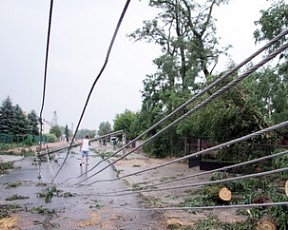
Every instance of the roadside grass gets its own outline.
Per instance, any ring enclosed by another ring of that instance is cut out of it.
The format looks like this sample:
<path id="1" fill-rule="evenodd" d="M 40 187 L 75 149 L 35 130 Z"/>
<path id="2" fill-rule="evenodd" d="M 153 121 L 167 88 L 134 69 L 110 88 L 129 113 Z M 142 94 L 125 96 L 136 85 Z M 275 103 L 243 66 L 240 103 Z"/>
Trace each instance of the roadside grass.
<path id="1" fill-rule="evenodd" d="M 56 214 L 56 211 L 53 209 L 51 210 L 47 208 L 42 207 L 44 206 L 40 206 L 38 207 L 34 207 L 30 210 L 32 213 L 47 214 Z"/>
<path id="2" fill-rule="evenodd" d="M 168 177 L 164 176 L 160 178 L 160 182 L 167 182 L 165 181 L 176 179 L 176 177 L 174 176 Z"/>
<path id="3" fill-rule="evenodd" d="M 18 205 L 10 204 L 6 204 L 4 205 L 0 205 L 0 219 L 5 218 L 10 216 L 10 214 L 15 212 L 23 210 L 22 209 L 22 207 Z"/>
<path id="4" fill-rule="evenodd" d="M 13 162 L 0 162 L 0 175 L 3 174 L 7 173 L 9 169 L 13 169 L 14 165 Z"/>
<path id="5" fill-rule="evenodd" d="M 194 189 L 190 189 L 186 191 L 187 195 L 185 200 L 177 205 L 180 207 L 191 207 L 191 210 L 188 210 L 189 213 L 196 213 L 195 208 L 193 211 L 193 207 L 211 206 L 220 205 L 229 205 L 262 203 L 269 202 L 283 202 L 288 200 L 284 190 L 285 181 L 287 180 L 287 173 L 285 174 L 271 175 L 264 178 L 249 178 L 238 181 L 230 181 L 216 185 L 209 185 Z M 210 215 L 206 218 L 200 221 L 197 221 L 192 229 L 210 229 L 233 230 L 253 230 L 257 228 L 258 223 L 264 215 L 269 216 L 274 224 L 275 222 L 280 229 L 287 229 L 288 208 L 284 205 L 276 205 L 269 207 L 259 207 L 249 208 L 248 211 L 241 209 L 235 210 L 237 215 L 246 216 L 245 221 L 241 221 L 233 223 L 228 223 L 212 215 Z M 225 202 L 220 199 L 217 192 L 223 186 L 227 187 L 233 194 L 231 201 Z M 229 177 L 229 174 L 225 173 L 216 173 L 209 180 L 218 180 Z M 177 226 L 170 226 L 170 229 L 176 229 Z M 183 229 L 182 226 L 178 229 Z M 202 212 L 201 210 L 196 212 Z"/>
<path id="6" fill-rule="evenodd" d="M 37 181 L 36 186 L 40 187 L 44 187 L 47 186 L 47 183 L 42 182 L 38 182 Z"/>
<path id="7" fill-rule="evenodd" d="M 103 159 L 110 157 L 113 153 L 114 152 L 107 151 L 105 152 L 95 152 Z"/>
<path id="8" fill-rule="evenodd" d="M 24 196 L 16 194 L 14 194 L 10 196 L 5 199 L 7 201 L 12 201 L 16 200 L 29 199 L 29 197 L 28 196 Z"/>
<path id="9" fill-rule="evenodd" d="M 14 188 L 18 187 L 23 185 L 23 183 L 19 181 L 15 181 L 17 182 L 11 182 L 7 183 L 5 188 L 7 189 Z"/>
<path id="10" fill-rule="evenodd" d="M 63 197 L 65 198 L 74 197 L 75 195 L 69 192 L 64 192 L 63 194 L 63 191 L 57 189 L 56 186 L 52 186 L 47 188 L 41 192 L 36 195 L 40 198 L 44 198 L 45 203 L 51 203 L 53 197 Z"/>

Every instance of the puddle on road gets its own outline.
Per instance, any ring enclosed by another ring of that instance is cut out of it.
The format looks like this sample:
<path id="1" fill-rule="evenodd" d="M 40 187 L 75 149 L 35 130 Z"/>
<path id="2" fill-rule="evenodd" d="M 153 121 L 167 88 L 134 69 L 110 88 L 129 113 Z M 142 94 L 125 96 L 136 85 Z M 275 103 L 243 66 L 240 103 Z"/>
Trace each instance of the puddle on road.
<path id="1" fill-rule="evenodd" d="M 28 229 L 32 230 L 41 229 L 103 229 L 107 230 L 122 229 L 128 230 L 147 229 L 166 229 L 161 227 L 161 217 L 160 213 L 132 211 L 124 207 L 140 207 L 141 199 L 138 195 L 125 196 L 121 197 L 109 197 L 101 196 L 103 193 L 126 188 L 125 184 L 121 181 L 100 182 L 89 185 L 92 181 L 107 180 L 116 178 L 116 173 L 111 167 L 104 170 L 90 179 L 82 183 L 82 186 L 77 185 L 78 182 L 89 177 L 105 166 L 105 162 L 100 164 L 95 170 L 89 171 L 95 164 L 101 160 L 98 156 L 92 156 L 89 160 L 89 165 L 80 167 L 80 162 L 79 155 L 74 154 L 70 154 L 62 170 L 60 171 L 53 184 L 51 182 L 63 161 L 66 153 L 59 155 L 58 162 L 50 161 L 41 163 L 41 180 L 38 179 L 39 174 L 33 158 L 26 158 L 21 161 L 15 163 L 16 169 L 7 174 L 0 177 L 1 192 L 0 199 L 0 204 L 16 204 L 21 206 L 22 210 L 15 213 L 11 213 L 10 217 L 0 219 L 0 229 Z M 29 198 L 11 201 L 4 200 L 13 194 L 17 194 Z M 47 203 L 45 201 L 50 194 L 51 202 Z M 12 183 L 19 185 L 17 186 L 7 186 Z M 83 175 L 84 171 L 88 173 Z"/>

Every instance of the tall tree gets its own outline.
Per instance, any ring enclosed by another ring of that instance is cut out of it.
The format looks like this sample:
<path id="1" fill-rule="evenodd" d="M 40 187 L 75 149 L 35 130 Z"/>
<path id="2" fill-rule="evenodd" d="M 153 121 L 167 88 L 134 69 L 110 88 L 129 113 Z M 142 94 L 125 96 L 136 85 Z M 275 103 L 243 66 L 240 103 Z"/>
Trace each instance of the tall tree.
<path id="1" fill-rule="evenodd" d="M 23 135 L 27 134 L 28 124 L 27 118 L 20 106 L 17 104 L 18 105 L 14 106 L 14 115 L 13 130 L 15 135 Z"/>
<path id="2" fill-rule="evenodd" d="M 136 127 L 136 124 L 137 114 L 129 110 L 125 110 L 124 113 L 118 114 L 115 117 L 113 124 L 113 130 L 115 131 L 120 130 L 124 130 L 126 134 L 127 139 L 130 140 L 135 138 L 138 134 Z"/>
<path id="3" fill-rule="evenodd" d="M 33 109 L 30 113 L 29 112 L 27 116 L 28 122 L 28 133 L 31 135 L 35 135 L 35 136 L 39 135 L 38 121 L 38 117 L 35 111 Z"/>
<path id="4" fill-rule="evenodd" d="M 255 22 L 255 25 L 259 27 L 254 31 L 254 37 L 257 43 L 258 42 L 270 40 L 273 38 L 288 27 L 288 6 L 287 1 L 283 0 L 273 0 L 272 3 L 271 7 L 265 10 L 261 10 L 261 16 L 259 20 Z M 279 42 L 274 43 L 274 45 L 269 49 L 270 51 L 280 46 L 283 42 L 287 41 L 287 37 L 283 37 Z M 288 52 L 286 50 L 286 56 Z"/>
<path id="5" fill-rule="evenodd" d="M 279 59 L 269 65 L 255 81 L 262 90 L 260 95 L 262 96 L 262 102 L 266 102 L 265 109 L 267 110 L 266 115 L 272 123 L 278 123 L 287 119 L 288 113 L 288 50 L 286 49 L 279 55 Z M 288 26 L 288 5 L 286 0 L 273 0 L 270 8 L 261 11 L 262 14 L 259 20 L 255 22 L 257 28 L 254 33 L 254 36 L 256 43 L 270 40 L 284 30 L 287 30 Z M 269 53 L 287 42 L 288 39 L 286 35 L 276 42 L 268 49 L 267 53 Z M 286 129 L 284 136 L 288 141 L 288 129 Z"/>
<path id="6" fill-rule="evenodd" d="M 13 123 L 14 111 L 13 107 L 12 102 L 9 96 L 4 100 L 3 101 L 0 110 L 0 133 L 5 134 L 10 134 L 10 135 L 14 134 L 13 127 Z"/>
<path id="7" fill-rule="evenodd" d="M 143 102 L 140 117 L 146 117 L 144 124 L 147 128 L 154 124 L 161 118 L 172 111 L 192 95 L 198 92 L 203 86 L 213 73 L 216 64 L 219 56 L 226 53 L 227 48 L 218 46 L 218 41 L 216 35 L 215 19 L 211 16 L 215 7 L 228 2 L 227 0 L 209 0 L 200 5 L 198 1 L 178 0 L 169 0 L 165 1 L 159 0 L 149 0 L 149 6 L 158 8 L 160 12 L 154 19 L 148 21 L 144 21 L 144 26 L 130 35 L 130 37 L 136 40 L 143 40 L 154 43 L 162 48 L 162 55 L 154 60 L 154 64 L 158 67 L 156 73 L 147 76 L 143 82 L 144 86 L 142 93 Z M 172 143 L 174 138 L 178 137 L 172 130 L 169 135 L 171 140 L 164 139 L 158 146 L 167 146 L 167 143 Z M 156 132 L 158 130 L 153 130 L 152 134 Z M 170 148 L 173 145 L 169 144 Z"/>
<path id="8" fill-rule="evenodd" d="M 266 108 L 269 108 L 269 118 L 275 123 L 282 121 L 286 119 L 288 115 L 288 85 L 288 51 L 286 50 L 280 54 L 278 61 L 271 64 L 256 80 L 259 85 L 264 93 L 266 93 L 266 99 L 263 100 L 266 102 Z M 288 27 L 288 5 L 286 1 L 282 0 L 275 0 L 271 6 L 266 10 L 261 11 L 262 14 L 259 20 L 254 23 L 258 26 L 254 33 L 255 41 L 258 43 L 262 41 L 270 40 Z M 277 48 L 287 41 L 287 36 L 285 36 L 275 44 L 267 51 L 270 52 Z"/>
<path id="9" fill-rule="evenodd" d="M 54 134 L 57 138 L 60 138 L 62 134 L 62 133 L 61 129 L 59 125 L 55 125 L 51 127 L 49 132 L 50 134 Z"/>

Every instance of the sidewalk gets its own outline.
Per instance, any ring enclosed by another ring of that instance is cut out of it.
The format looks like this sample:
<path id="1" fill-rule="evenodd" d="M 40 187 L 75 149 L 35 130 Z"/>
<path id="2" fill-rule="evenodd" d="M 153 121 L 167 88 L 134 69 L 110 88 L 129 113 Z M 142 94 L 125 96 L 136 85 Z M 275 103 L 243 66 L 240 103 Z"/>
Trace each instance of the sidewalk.
<path id="1" fill-rule="evenodd" d="M 25 157 L 23 157 L 21 151 L 25 148 L 21 147 L 13 149 L 6 150 L 8 151 L 6 152 L 12 152 L 15 154 L 13 155 L 9 154 L 5 155 L 6 154 L 0 154 L 0 163 L 14 162 L 17 161 L 21 160 Z M 64 146 L 68 142 L 56 142 L 52 143 L 48 143 L 43 145 L 49 147 L 49 149 L 53 149 Z M 28 147 L 30 148 L 26 147 L 27 148 L 25 149 L 29 149 L 34 152 L 37 150 L 35 149 L 39 146 L 35 145 L 37 146 Z"/>
<path id="2" fill-rule="evenodd" d="M 23 159 L 25 157 L 21 156 L 7 155 L 0 155 L 0 163 L 5 163 L 18 161 Z"/>

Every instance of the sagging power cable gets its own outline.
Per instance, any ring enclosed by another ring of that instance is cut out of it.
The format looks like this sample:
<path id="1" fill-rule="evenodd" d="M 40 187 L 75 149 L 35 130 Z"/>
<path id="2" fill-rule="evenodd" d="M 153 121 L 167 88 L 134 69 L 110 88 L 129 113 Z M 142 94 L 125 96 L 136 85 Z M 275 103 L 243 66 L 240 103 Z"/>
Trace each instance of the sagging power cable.
<path id="1" fill-rule="evenodd" d="M 145 186 L 137 186 L 137 190 L 141 191 L 153 187 L 169 183 L 184 180 L 189 179 L 195 177 L 201 176 L 217 172 L 225 171 L 230 169 L 234 169 L 239 167 L 251 164 L 270 159 L 282 156 L 283 155 L 288 153 L 288 150 L 287 150 L 277 153 L 247 161 L 239 163 L 234 164 L 232 165 L 226 166 L 212 170 L 201 172 L 185 176 L 186 177 L 178 177 L 174 179 L 168 180 L 162 182 L 151 184 L 147 184 L 147 182 L 146 181 Z M 107 194 L 119 193 L 124 192 L 136 190 L 133 188 L 130 189 L 125 189 L 112 191 L 104 193 L 104 195 Z M 141 184 L 141 182 L 139 183 L 137 183 L 137 185 Z"/>
<path id="2" fill-rule="evenodd" d="M 142 173 L 153 170 L 173 164 L 177 162 L 189 159 L 189 158 L 198 156 L 203 155 L 212 151 L 215 151 L 219 149 L 224 148 L 243 141 L 259 136 L 267 132 L 269 132 L 288 126 L 288 121 L 286 121 L 273 126 L 269 127 L 241 137 L 212 147 L 193 153 L 183 157 L 178 158 L 168 162 L 152 167 L 141 170 L 138 171 L 130 174 L 124 175 L 120 177 L 114 179 L 106 180 L 100 180 L 92 182 L 88 185 L 91 185 L 98 182 L 102 182 L 115 181 L 122 179 Z M 77 183 L 80 184 L 87 180 L 88 180 L 88 178 Z"/>
<path id="3" fill-rule="evenodd" d="M 49 52 L 50 40 L 51 26 L 52 22 L 53 4 L 53 0 L 51 0 L 50 3 L 49 17 L 48 26 L 47 41 L 46 48 L 45 65 L 44 74 L 43 89 L 42 100 L 40 112 L 39 118 L 40 126 L 40 149 L 42 144 L 43 125 L 42 116 L 44 108 L 45 101 L 46 95 L 46 86 L 47 80 L 48 62 Z"/>
<path id="4" fill-rule="evenodd" d="M 89 92 L 83 109 L 79 120 L 73 136 L 71 140 L 70 145 L 67 151 L 65 158 L 60 167 L 56 173 L 52 181 L 53 182 L 56 178 L 63 167 L 68 158 L 68 156 L 72 147 L 74 141 L 78 130 L 85 113 L 87 107 L 89 102 L 90 98 L 95 86 L 99 79 L 105 69 L 108 62 L 113 45 L 119 30 L 124 17 L 129 5 L 130 1 L 131 0 L 127 0 L 123 10 L 119 19 L 115 30 L 110 43 L 106 56 L 104 63 L 101 69 L 93 83 Z"/>
<path id="5" fill-rule="evenodd" d="M 150 142 L 161 134 L 169 129 L 174 126 L 181 121 L 185 119 L 193 113 L 199 109 L 205 106 L 210 102 L 219 96 L 224 93 L 244 79 L 259 68 L 271 60 L 286 49 L 288 48 L 288 43 L 283 45 L 279 48 L 273 52 L 271 53 L 257 64 L 249 69 L 244 73 L 240 75 L 208 97 L 207 99 L 203 101 L 175 120 L 162 129 L 152 136 L 136 147 L 132 150 L 115 160 L 85 179 L 80 182 L 81 183 L 93 177 L 112 165 L 117 162 L 123 159 L 130 154 L 140 148 L 144 145 Z"/>
<path id="6" fill-rule="evenodd" d="M 43 136 L 43 121 L 42 117 L 45 103 L 46 93 L 47 78 L 48 66 L 49 53 L 50 41 L 51 27 L 52 23 L 53 7 L 53 0 L 50 1 L 50 6 L 48 24 L 47 40 L 46 47 L 45 63 L 44 72 L 43 88 L 42 97 L 42 101 L 39 116 L 39 121 L 40 125 L 39 129 L 39 134 L 40 138 L 39 143 L 39 150 L 40 152 L 42 148 Z M 40 159 L 36 159 L 39 175 L 40 179 L 42 177 L 41 173 L 40 164 Z M 39 158 L 37 151 L 36 154 L 36 158 Z"/>
<path id="7" fill-rule="evenodd" d="M 174 186 L 158 188 L 154 188 L 143 190 L 139 190 L 135 189 L 134 191 L 130 192 L 126 192 L 118 194 L 110 195 L 105 195 L 110 197 L 130 195 L 137 193 L 156 192 L 161 191 L 178 189 L 182 188 L 186 188 L 197 187 L 207 185 L 218 184 L 228 182 L 245 179 L 250 178 L 265 176 L 277 173 L 284 172 L 288 171 L 288 167 L 283 167 L 285 168 L 276 169 L 268 171 L 257 173 L 239 176 L 217 180 L 211 181 L 206 181 L 194 183 L 187 184 Z"/>
<path id="8" fill-rule="evenodd" d="M 269 203 L 258 203 L 248 204 L 228 205 L 208 206 L 201 206 L 181 207 L 169 207 L 149 208 L 137 208 L 122 206 L 116 208 L 121 208 L 129 210 L 140 211 L 168 211 L 187 210 L 205 210 L 218 209 L 216 210 L 223 209 L 237 209 L 246 208 L 244 209 L 260 207 L 281 206 L 287 206 L 288 204 L 288 202 L 271 202 Z"/>
<path id="9" fill-rule="evenodd" d="M 100 161 L 85 173 L 83 175 L 93 170 L 103 162 L 115 156 L 134 142 L 138 140 L 145 135 L 162 123 L 174 115 L 178 112 L 182 110 L 213 87 L 230 76 L 250 61 L 268 48 L 273 44 L 279 40 L 288 33 L 288 28 L 280 33 L 272 39 L 266 44 L 239 64 L 234 67 L 230 70 L 226 72 L 220 77 L 213 82 L 211 83 L 198 93 L 177 108 L 169 114 L 153 125 L 141 134 L 123 146 L 111 155 Z M 137 150 L 138 149 L 132 149 L 134 150 L 129 153 L 131 153 Z"/>

